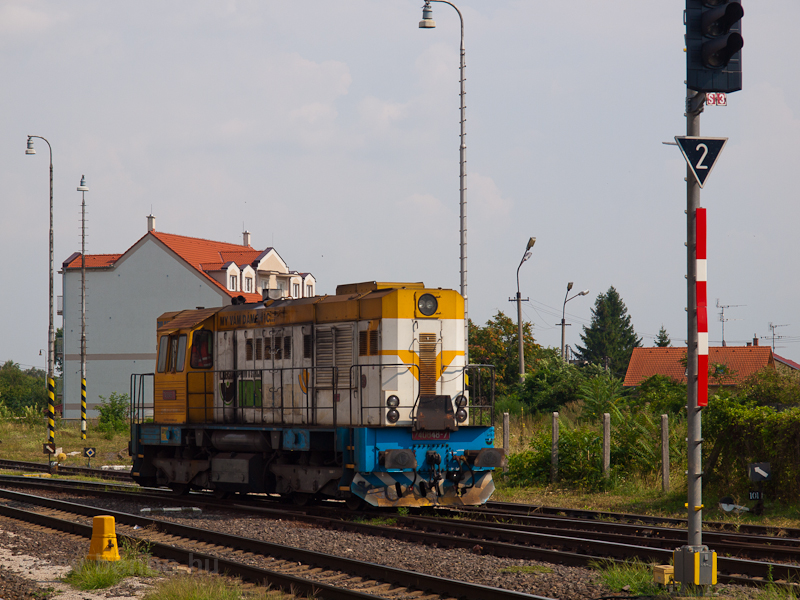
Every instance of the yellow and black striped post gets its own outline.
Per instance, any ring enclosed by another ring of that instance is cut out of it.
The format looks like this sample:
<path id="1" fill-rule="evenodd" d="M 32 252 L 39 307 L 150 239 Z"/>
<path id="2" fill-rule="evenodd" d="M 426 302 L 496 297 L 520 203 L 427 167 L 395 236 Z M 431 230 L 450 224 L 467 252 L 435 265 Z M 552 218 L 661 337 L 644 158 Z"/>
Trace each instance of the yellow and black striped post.
<path id="1" fill-rule="evenodd" d="M 48 376 L 48 443 L 54 443 L 55 439 L 55 380 L 50 376 Z"/>
<path id="2" fill-rule="evenodd" d="M 87 426 L 86 411 L 87 407 L 86 402 L 86 382 L 85 378 L 82 378 L 81 383 L 81 439 L 86 441 L 86 432 Z"/>

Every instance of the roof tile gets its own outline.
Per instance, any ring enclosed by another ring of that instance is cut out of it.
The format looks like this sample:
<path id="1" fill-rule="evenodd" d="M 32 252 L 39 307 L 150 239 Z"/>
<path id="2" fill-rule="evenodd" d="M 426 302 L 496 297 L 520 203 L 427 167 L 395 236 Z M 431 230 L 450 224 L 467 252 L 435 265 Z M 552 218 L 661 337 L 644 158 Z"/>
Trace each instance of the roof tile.
<path id="1" fill-rule="evenodd" d="M 686 383 L 685 367 L 683 363 L 686 355 L 686 349 L 667 347 L 634 348 L 623 385 L 627 387 L 637 386 L 644 380 L 656 374 L 667 376 L 681 383 Z M 709 366 L 718 364 L 726 366 L 730 371 L 730 376 L 725 378 L 722 385 L 738 385 L 749 376 L 765 367 L 775 367 L 771 348 L 767 346 L 726 346 L 724 347 L 709 347 Z M 714 385 L 713 375 L 710 379 L 710 384 Z"/>

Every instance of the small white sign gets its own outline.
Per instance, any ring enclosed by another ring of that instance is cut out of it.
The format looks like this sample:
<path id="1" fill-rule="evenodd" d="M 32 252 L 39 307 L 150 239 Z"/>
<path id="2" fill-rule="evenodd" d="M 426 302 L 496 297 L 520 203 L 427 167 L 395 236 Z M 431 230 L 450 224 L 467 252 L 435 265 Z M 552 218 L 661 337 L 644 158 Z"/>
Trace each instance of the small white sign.
<path id="1" fill-rule="evenodd" d="M 725 93 L 717 92 L 706 93 L 706 105 L 711 106 L 727 106 L 727 98 Z"/>

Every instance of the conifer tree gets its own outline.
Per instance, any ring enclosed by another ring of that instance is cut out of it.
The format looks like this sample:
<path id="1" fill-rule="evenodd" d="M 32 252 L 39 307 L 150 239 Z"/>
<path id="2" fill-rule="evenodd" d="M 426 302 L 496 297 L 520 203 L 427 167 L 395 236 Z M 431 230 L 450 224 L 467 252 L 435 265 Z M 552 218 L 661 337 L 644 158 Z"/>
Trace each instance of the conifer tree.
<path id="1" fill-rule="evenodd" d="M 625 305 L 615 288 L 611 286 L 606 293 L 599 294 L 592 310 L 592 319 L 589 327 L 584 326 L 581 336 L 584 346 L 577 346 L 580 359 L 602 366 L 607 366 L 609 372 L 618 377 L 624 377 L 634 347 L 641 347 L 641 339 L 636 335 Z"/>
<path id="2" fill-rule="evenodd" d="M 663 325 L 662 325 L 655 340 L 656 347 L 667 347 L 671 346 L 671 341 Z"/>

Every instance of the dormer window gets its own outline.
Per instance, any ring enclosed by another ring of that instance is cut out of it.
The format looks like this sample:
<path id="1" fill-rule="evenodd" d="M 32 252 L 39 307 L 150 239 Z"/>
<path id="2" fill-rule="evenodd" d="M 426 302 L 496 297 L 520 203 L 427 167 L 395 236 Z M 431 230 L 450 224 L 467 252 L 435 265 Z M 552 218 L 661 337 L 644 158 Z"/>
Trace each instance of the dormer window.
<path id="1" fill-rule="evenodd" d="M 253 278 L 249 277 L 244 278 L 245 288 L 244 292 L 252 293 L 253 291 Z"/>
<path id="2" fill-rule="evenodd" d="M 230 275 L 229 280 L 229 290 L 236 291 L 238 290 L 238 276 L 236 275 Z"/>
<path id="3" fill-rule="evenodd" d="M 292 294 L 294 298 L 299 298 L 300 296 L 300 284 L 294 282 L 293 286 L 293 290 Z"/>
<path id="4" fill-rule="evenodd" d="M 306 297 L 311 297 L 314 295 L 313 292 L 313 286 L 311 285 L 306 285 Z"/>

